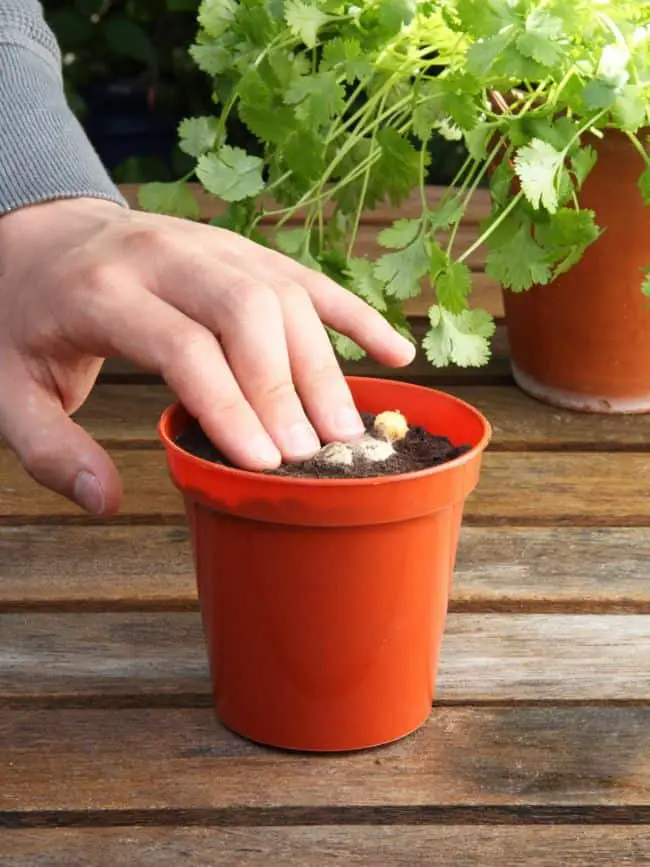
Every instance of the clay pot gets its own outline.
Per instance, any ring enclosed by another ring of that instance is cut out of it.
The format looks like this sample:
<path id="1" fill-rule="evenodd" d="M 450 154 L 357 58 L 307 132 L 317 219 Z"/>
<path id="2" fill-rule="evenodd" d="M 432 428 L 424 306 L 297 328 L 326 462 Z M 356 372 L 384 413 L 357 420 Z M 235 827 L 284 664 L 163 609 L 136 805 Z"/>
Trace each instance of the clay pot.
<path id="1" fill-rule="evenodd" d="M 454 460 L 426 471 L 367 479 L 325 480 L 278 477 L 214 465 L 183 451 L 173 441 L 189 420 L 179 404 L 165 410 L 159 428 L 173 481 L 185 497 L 217 714 L 226 726 L 252 740 L 277 747 L 314 751 L 354 750 L 396 740 L 423 725 L 430 712 L 464 501 L 477 484 L 483 452 L 490 438 L 490 425 L 478 411 L 449 394 L 398 382 L 352 377 L 348 380 L 360 411 L 376 413 L 388 408 L 401 410 L 410 422 L 472 449 Z"/>
<path id="2" fill-rule="evenodd" d="M 527 393 L 553 405 L 577 410 L 607 413 L 637 413 L 650 411 L 650 302 L 641 292 L 642 266 L 650 264 L 650 208 L 644 206 L 637 183 L 644 164 L 641 157 L 623 134 L 609 130 L 601 141 L 593 139 L 599 160 L 588 177 L 580 194 L 581 207 L 595 210 L 598 225 L 605 230 L 598 240 L 586 251 L 582 260 L 552 284 L 521 293 L 503 292 L 513 375 L 518 385 Z"/>

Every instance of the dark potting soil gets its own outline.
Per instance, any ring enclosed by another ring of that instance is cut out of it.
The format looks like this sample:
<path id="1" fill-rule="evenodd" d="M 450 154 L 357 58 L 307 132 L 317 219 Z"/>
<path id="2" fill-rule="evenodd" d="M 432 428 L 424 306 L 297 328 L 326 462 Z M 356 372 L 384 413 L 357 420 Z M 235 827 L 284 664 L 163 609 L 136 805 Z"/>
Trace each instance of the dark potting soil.
<path id="1" fill-rule="evenodd" d="M 351 466 L 344 466 L 323 461 L 317 456 L 298 463 L 285 464 L 275 470 L 263 471 L 264 474 L 302 478 L 364 478 L 400 474 L 427 469 L 454 459 L 470 449 L 467 445 L 455 446 L 445 437 L 432 434 L 422 427 L 411 426 L 405 438 L 393 444 L 396 452 L 384 461 L 371 461 L 357 457 Z M 183 450 L 208 461 L 230 467 L 235 466 L 219 452 L 205 434 L 196 420 L 192 420 L 188 426 L 176 437 L 175 442 Z M 361 414 L 367 431 L 372 431 L 375 414 Z"/>

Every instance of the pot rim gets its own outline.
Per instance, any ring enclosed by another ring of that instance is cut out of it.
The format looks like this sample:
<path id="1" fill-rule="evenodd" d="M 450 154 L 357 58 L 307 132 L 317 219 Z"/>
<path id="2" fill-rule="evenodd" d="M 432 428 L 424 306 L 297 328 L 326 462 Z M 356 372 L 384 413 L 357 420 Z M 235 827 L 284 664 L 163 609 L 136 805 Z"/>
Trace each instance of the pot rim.
<path id="1" fill-rule="evenodd" d="M 465 408 L 475 415 L 483 425 L 483 437 L 465 453 L 449 461 L 429 468 L 404 473 L 360 478 L 300 478 L 266 474 L 262 472 L 221 465 L 196 456 L 177 445 L 169 434 L 169 429 L 172 418 L 179 412 L 188 412 L 178 400 L 170 405 L 163 411 L 158 424 L 158 433 L 166 449 L 177 455 L 180 460 L 199 466 L 206 472 L 236 479 L 254 479 L 256 483 L 291 488 L 307 488 L 311 487 L 326 488 L 341 486 L 354 488 L 393 484 L 398 484 L 403 481 L 424 478 L 446 472 L 450 472 L 470 462 L 486 449 L 492 437 L 492 428 L 486 417 L 476 408 L 466 401 L 442 390 L 386 378 L 359 376 L 346 376 L 346 381 L 352 384 L 359 381 L 379 384 L 390 382 L 412 391 L 435 392 L 447 400 Z"/>

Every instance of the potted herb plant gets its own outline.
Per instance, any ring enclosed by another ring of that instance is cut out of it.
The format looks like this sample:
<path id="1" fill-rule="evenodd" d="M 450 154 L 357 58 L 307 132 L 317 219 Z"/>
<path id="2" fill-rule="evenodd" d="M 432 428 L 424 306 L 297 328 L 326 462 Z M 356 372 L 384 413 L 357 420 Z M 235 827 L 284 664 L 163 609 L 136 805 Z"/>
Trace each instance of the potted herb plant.
<path id="1" fill-rule="evenodd" d="M 408 330 L 401 303 L 418 294 L 427 279 L 437 291 L 423 348 L 432 365 L 482 365 L 488 360 L 494 323 L 486 311 L 470 307 L 471 275 L 467 262 L 479 246 L 487 249 L 486 272 L 503 286 L 514 376 L 523 388 L 551 402 L 592 410 L 650 411 L 650 279 L 642 273 L 648 262 L 650 175 L 646 135 L 650 102 L 650 3 L 625 0 L 361 0 L 355 4 L 334 0 L 202 0 L 196 44 L 190 50 L 195 61 L 214 81 L 215 116 L 188 118 L 181 126 L 181 147 L 196 159 L 195 176 L 207 191 L 230 204 L 221 224 L 255 238 L 263 220 L 274 220 L 274 230 L 264 241 L 324 272 L 363 297 L 402 330 Z M 353 255 L 362 213 L 386 199 L 396 205 L 419 189 L 422 211 L 417 219 L 399 219 L 378 237 L 385 251 L 375 262 Z M 432 207 L 425 188 L 431 137 L 437 135 L 464 141 L 468 157 L 443 197 Z M 191 216 L 198 212 L 185 180 L 167 187 L 151 186 L 142 189 L 143 207 Z M 457 231 L 476 188 L 488 183 L 492 206 L 479 238 L 464 250 L 456 250 Z M 260 143 L 251 154 L 229 143 L 228 126 L 236 116 Z M 333 334 L 340 354 L 355 357 L 359 349 Z"/>
<path id="2" fill-rule="evenodd" d="M 351 376 L 348 383 L 367 424 L 367 434 L 352 443 L 327 443 L 313 459 L 269 472 L 246 472 L 227 463 L 180 404 L 169 408 L 161 418 L 160 431 L 173 481 L 185 497 L 217 714 L 224 723 L 239 734 L 268 745 L 296 750 L 337 751 L 371 747 L 403 737 L 423 724 L 429 716 L 464 503 L 478 481 L 482 455 L 490 436 L 489 424 L 478 411 L 451 395 L 406 383 Z"/>

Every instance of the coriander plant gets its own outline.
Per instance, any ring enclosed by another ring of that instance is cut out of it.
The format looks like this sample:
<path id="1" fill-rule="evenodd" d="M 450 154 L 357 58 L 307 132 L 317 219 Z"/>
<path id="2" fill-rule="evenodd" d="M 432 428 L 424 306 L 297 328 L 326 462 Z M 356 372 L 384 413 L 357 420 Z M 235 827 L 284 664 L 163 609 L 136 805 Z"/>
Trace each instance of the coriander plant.
<path id="1" fill-rule="evenodd" d="M 643 159 L 639 193 L 650 204 L 650 163 L 643 130 L 650 122 L 650 3 L 630 0 L 364 0 L 202 0 L 199 13 L 199 33 L 190 55 L 214 81 L 215 116 L 186 119 L 180 126 L 181 148 L 196 159 L 195 176 L 207 191 L 231 204 L 219 224 L 258 240 L 260 220 L 273 218 L 273 232 L 262 241 L 326 274 L 367 300 L 404 333 L 409 333 L 401 302 L 420 293 L 424 277 L 435 285 L 437 303 L 429 309 L 430 328 L 423 343 L 432 365 L 481 365 L 487 361 L 494 324 L 487 312 L 467 306 L 472 281 L 467 259 L 484 242 L 488 249 L 486 273 L 514 293 L 547 283 L 576 263 L 600 232 L 593 212 L 580 208 L 580 188 L 598 158 L 592 144 L 611 128 L 624 132 Z M 386 200 L 396 205 L 417 190 L 422 204 L 418 219 L 399 219 L 378 236 L 385 253 L 374 262 L 352 254 L 363 213 Z M 431 208 L 424 193 L 431 138 L 435 134 L 464 141 L 468 157 L 442 199 Z M 195 218 L 199 213 L 187 177 L 174 184 L 152 184 L 142 189 L 142 207 Z M 477 240 L 460 253 L 455 252 L 457 231 L 474 190 L 488 182 L 492 208 Z M 228 142 L 228 121 L 236 115 L 260 142 L 259 153 L 248 153 Z M 345 357 L 359 357 L 359 347 L 332 331 L 335 348 Z M 639 285 L 650 296 L 650 276 Z"/>

